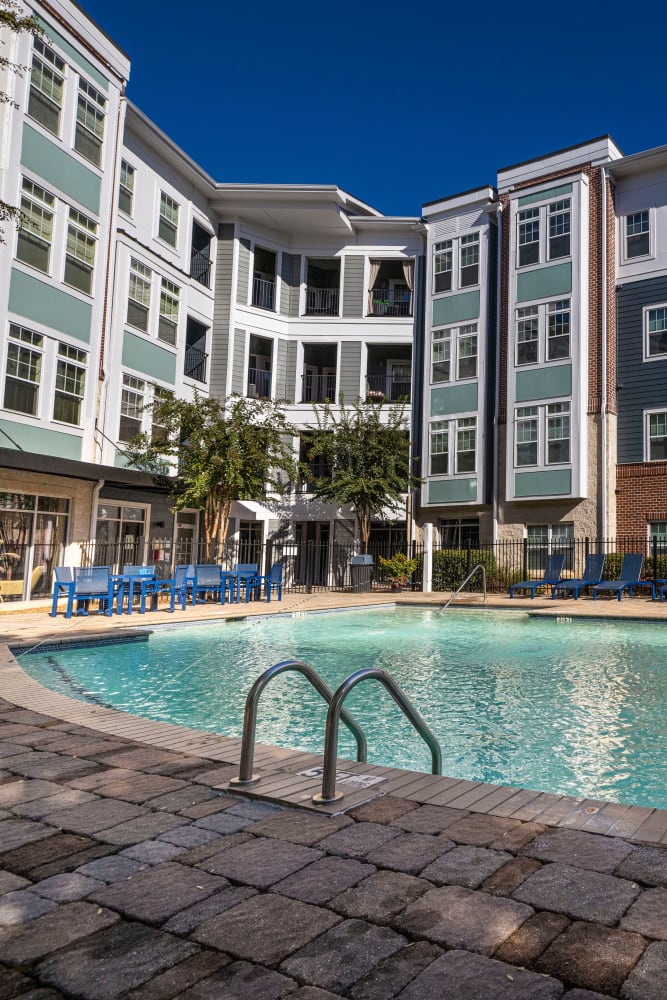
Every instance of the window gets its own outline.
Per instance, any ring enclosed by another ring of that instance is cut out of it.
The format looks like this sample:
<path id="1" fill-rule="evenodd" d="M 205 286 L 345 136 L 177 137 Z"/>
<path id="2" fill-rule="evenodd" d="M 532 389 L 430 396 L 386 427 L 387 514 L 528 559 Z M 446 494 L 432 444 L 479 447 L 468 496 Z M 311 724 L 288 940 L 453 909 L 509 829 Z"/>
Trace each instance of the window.
<path id="1" fill-rule="evenodd" d="M 131 258 L 129 283 L 127 320 L 128 324 L 144 332 L 148 332 L 149 313 L 151 293 L 152 270 L 134 258 Z"/>
<path id="2" fill-rule="evenodd" d="M 16 258 L 46 273 L 49 271 L 50 255 L 53 233 L 55 197 L 28 179 L 24 179 L 22 185 L 21 209 L 22 217 L 21 227 L 18 232 Z"/>
<path id="3" fill-rule="evenodd" d="M 527 525 L 526 534 L 528 546 L 528 567 L 530 571 L 543 571 L 545 567 L 547 558 L 550 553 L 565 553 L 565 559 L 564 568 L 571 572 L 574 560 L 574 526 L 570 521 L 556 524 Z"/>
<path id="4" fill-rule="evenodd" d="M 650 222 L 648 209 L 625 216 L 625 255 L 627 260 L 650 255 Z"/>
<path id="5" fill-rule="evenodd" d="M 515 463 L 516 467 L 564 464 L 570 462 L 571 438 L 570 411 L 570 401 L 518 407 L 515 412 Z"/>
<path id="6" fill-rule="evenodd" d="M 516 366 L 535 365 L 551 361 L 558 361 L 570 357 L 571 335 L 571 308 L 569 299 L 564 299 L 521 307 L 516 310 L 516 348 L 515 352 Z"/>
<path id="7" fill-rule="evenodd" d="M 463 380 L 477 377 L 478 341 L 477 324 L 468 324 L 460 327 L 433 331 L 432 348 L 432 365 L 431 382 L 436 383 L 448 382 L 452 380 L 452 373 L 455 372 L 455 380 Z"/>
<path id="8" fill-rule="evenodd" d="M 569 257 L 571 253 L 571 236 L 572 206 L 570 197 L 562 197 L 555 200 L 550 200 L 541 205 L 535 205 L 517 210 L 517 266 L 520 268 Z M 565 185 L 550 192 L 552 196 L 557 193 L 570 193 L 571 185 Z M 533 196 L 527 196 L 530 201 L 534 200 Z"/>
<path id="9" fill-rule="evenodd" d="M 42 366 L 42 358 L 44 339 L 41 335 L 10 323 L 7 357 L 7 362 L 3 406 L 8 409 L 34 416 L 37 415 Z"/>
<path id="10" fill-rule="evenodd" d="M 163 192 L 161 192 L 158 234 L 159 238 L 172 246 L 176 247 L 177 237 L 179 206 L 173 199 Z"/>
<path id="11" fill-rule="evenodd" d="M 179 299 L 180 291 L 179 287 L 163 277 L 161 283 L 160 307 L 158 329 L 158 339 L 173 346 L 176 346 L 179 309 Z"/>
<path id="12" fill-rule="evenodd" d="M 661 357 L 667 354 L 667 306 L 647 309 L 644 312 L 645 344 L 646 357 Z"/>
<path id="13" fill-rule="evenodd" d="M 453 259 L 452 240 L 440 241 L 434 245 L 434 291 L 439 292 L 450 291 L 452 287 L 452 265 Z"/>
<path id="14" fill-rule="evenodd" d="M 659 542 L 661 548 L 667 545 L 667 521 L 652 521 L 648 523 L 649 540 Z"/>
<path id="15" fill-rule="evenodd" d="M 125 161 L 121 161 L 119 188 L 119 199 L 118 206 L 120 211 L 129 216 L 132 216 L 133 210 L 133 202 L 135 178 L 135 168 Z"/>
<path id="16" fill-rule="evenodd" d="M 647 426 L 647 461 L 660 461 L 667 460 L 667 411 L 660 411 L 658 412 L 651 412 L 646 414 Z"/>
<path id="17" fill-rule="evenodd" d="M 41 40 L 36 38 L 34 44 L 29 98 L 28 103 L 28 115 L 53 134 L 58 135 L 59 133 L 63 94 L 65 63 L 48 47 Z"/>
<path id="18" fill-rule="evenodd" d="M 446 292 L 473 286 L 479 284 L 480 248 L 479 231 L 456 238 L 435 243 L 433 247 L 433 293 Z"/>
<path id="19" fill-rule="evenodd" d="M 192 233 L 190 274 L 196 281 L 208 288 L 210 287 L 211 267 L 211 247 L 212 235 L 193 220 Z"/>
<path id="20" fill-rule="evenodd" d="M 61 344 L 58 349 L 53 414 L 53 419 L 77 426 L 81 425 L 81 415 L 84 393 L 87 356 L 85 351 L 67 345 Z"/>
<path id="21" fill-rule="evenodd" d="M 156 412 L 155 407 L 151 411 L 151 444 L 156 445 L 167 441 L 168 437 L 165 426 L 160 421 Z M 153 386 L 153 403 L 165 402 L 173 398 L 173 393 L 167 389 L 157 386 Z"/>
<path id="22" fill-rule="evenodd" d="M 442 548 L 461 548 L 469 545 L 475 549 L 480 545 L 479 530 L 479 518 L 459 518 L 457 519 L 441 519 L 439 524 L 440 542 Z"/>
<path id="23" fill-rule="evenodd" d="M 64 282 L 87 294 L 91 294 L 97 230 L 97 224 L 73 208 L 70 207 L 65 261 Z"/>
<path id="24" fill-rule="evenodd" d="M 462 417 L 433 421 L 430 426 L 430 475 L 466 475 L 476 472 L 476 429 L 477 417 L 472 417 Z M 449 443 L 454 442 L 453 454 Z"/>
<path id="25" fill-rule="evenodd" d="M 142 431 L 142 419 L 146 387 L 146 383 L 142 380 L 124 373 L 121 397 L 121 407 L 119 431 L 118 437 L 119 441 L 128 442 Z"/>
<path id="26" fill-rule="evenodd" d="M 106 110 L 106 100 L 102 94 L 80 77 L 79 82 L 74 147 L 81 155 L 98 167 L 101 162 L 101 154 L 103 141 Z"/>

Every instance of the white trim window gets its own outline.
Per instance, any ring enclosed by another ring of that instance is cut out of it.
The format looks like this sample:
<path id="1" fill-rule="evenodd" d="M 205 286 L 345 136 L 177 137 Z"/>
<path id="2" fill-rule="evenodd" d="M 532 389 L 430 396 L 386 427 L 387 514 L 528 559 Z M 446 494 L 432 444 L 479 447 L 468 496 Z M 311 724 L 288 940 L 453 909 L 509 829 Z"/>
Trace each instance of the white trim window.
<path id="1" fill-rule="evenodd" d="M 133 210 L 133 203 L 136 171 L 134 167 L 124 160 L 122 160 L 120 169 L 118 206 L 120 211 L 132 218 Z"/>
<path id="2" fill-rule="evenodd" d="M 477 416 L 468 416 L 432 421 L 429 430 L 429 442 L 430 476 L 443 475 L 453 476 L 474 474 L 476 470 Z"/>
<path id="3" fill-rule="evenodd" d="M 25 177 L 22 183 L 22 192 L 20 208 L 22 216 L 22 224 L 18 231 L 16 257 L 19 260 L 45 273 L 49 273 L 54 220 L 55 198 L 52 194 Z"/>
<path id="4" fill-rule="evenodd" d="M 480 237 L 479 230 L 462 236 L 437 242 L 433 246 L 433 294 L 477 286 L 480 281 Z"/>
<path id="5" fill-rule="evenodd" d="M 667 411 L 645 411 L 645 460 L 650 462 L 667 460 Z"/>
<path id="6" fill-rule="evenodd" d="M 651 252 L 651 236 L 650 213 L 648 209 L 625 215 L 624 220 L 624 251 L 626 260 L 650 256 Z"/>
<path id="7" fill-rule="evenodd" d="M 33 54 L 27 114 L 54 135 L 58 136 L 60 131 L 60 123 L 63 101 L 65 62 L 49 47 L 37 37 L 33 43 Z"/>
<path id="8" fill-rule="evenodd" d="M 5 409 L 33 416 L 38 416 L 39 400 L 39 392 L 42 375 L 42 361 L 44 349 L 44 337 L 38 333 L 11 323 L 9 333 L 3 403 Z"/>
<path id="9" fill-rule="evenodd" d="M 655 358 L 664 358 L 667 354 L 667 304 L 658 306 L 645 307 L 643 311 L 644 341 L 644 357 L 648 360 Z"/>
<path id="10" fill-rule="evenodd" d="M 655 541 L 660 544 L 658 547 L 661 552 L 667 548 L 667 521 L 661 520 L 663 521 L 648 521 L 648 535 L 649 541 Z"/>
<path id="11" fill-rule="evenodd" d="M 104 136 L 107 101 L 105 97 L 84 79 L 79 78 L 74 147 L 81 155 L 96 166 L 100 166 Z"/>
<path id="12" fill-rule="evenodd" d="M 569 257 L 571 253 L 571 223 L 572 209 L 570 196 L 548 201 L 543 205 L 520 209 L 517 214 L 517 267 L 520 268 Z"/>
<path id="13" fill-rule="evenodd" d="M 180 289 L 177 285 L 163 277 L 161 281 L 161 286 L 158 331 L 158 339 L 172 346 L 176 346 L 179 311 L 179 303 Z"/>
<path id="14" fill-rule="evenodd" d="M 64 344 L 59 344 L 56 371 L 53 411 L 53 420 L 80 427 L 85 387 L 85 383 L 87 360 L 87 353 L 80 349 Z"/>
<path id="15" fill-rule="evenodd" d="M 515 363 L 517 367 L 542 364 L 546 362 L 558 362 L 571 357 L 571 303 L 569 298 L 547 302 L 518 307 L 516 311 L 516 338 Z"/>
<path id="16" fill-rule="evenodd" d="M 432 338 L 431 382 L 435 384 L 476 378 L 478 373 L 478 340 L 477 323 L 456 327 L 433 330 Z"/>
<path id="17" fill-rule="evenodd" d="M 131 257 L 128 296 L 127 323 L 143 332 L 148 334 L 152 279 L 152 270 L 137 259 Z"/>
<path id="18" fill-rule="evenodd" d="M 534 467 L 569 464 L 571 458 L 571 406 L 569 401 L 515 407 L 515 468 Z"/>
<path id="19" fill-rule="evenodd" d="M 91 294 L 98 228 L 98 224 L 70 206 L 65 259 L 64 275 L 63 282 L 89 295 Z"/>
<path id="20" fill-rule="evenodd" d="M 177 243 L 179 208 L 177 202 L 164 192 L 160 192 L 160 204 L 158 230 L 158 237 L 171 246 L 175 247 Z"/>
<path id="21" fill-rule="evenodd" d="M 123 374 L 120 409 L 120 416 L 118 440 L 122 442 L 127 442 L 143 431 L 143 419 L 146 391 L 146 381 L 128 374 Z"/>
<path id="22" fill-rule="evenodd" d="M 526 526 L 526 535 L 528 551 L 528 568 L 532 571 L 543 570 L 549 553 L 563 553 L 565 557 L 565 568 L 571 571 L 573 560 L 574 525 L 571 521 L 554 524 L 538 524 Z"/>

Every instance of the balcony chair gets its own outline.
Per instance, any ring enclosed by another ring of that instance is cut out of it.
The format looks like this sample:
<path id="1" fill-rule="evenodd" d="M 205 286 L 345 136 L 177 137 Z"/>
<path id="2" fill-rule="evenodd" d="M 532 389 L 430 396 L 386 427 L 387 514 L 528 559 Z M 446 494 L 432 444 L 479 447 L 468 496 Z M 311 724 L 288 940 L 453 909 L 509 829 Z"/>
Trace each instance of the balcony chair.
<path id="1" fill-rule="evenodd" d="M 644 554 L 625 554 L 623 559 L 618 579 L 606 581 L 598 584 L 592 589 L 593 599 L 596 600 L 599 592 L 609 591 L 615 593 L 619 602 L 622 600 L 622 590 L 627 590 L 631 598 L 633 594 L 633 586 L 646 586 L 647 582 L 640 579 L 644 558 Z"/>
<path id="2" fill-rule="evenodd" d="M 272 565 L 269 574 L 264 576 L 257 576 L 254 585 L 254 593 L 255 599 L 259 599 L 261 595 L 261 588 L 264 584 L 267 602 L 270 602 L 272 588 L 277 589 L 278 600 L 282 601 L 283 577 L 283 565 L 280 561 Z"/>
<path id="3" fill-rule="evenodd" d="M 542 579 L 521 581 L 509 587 L 509 595 L 510 599 L 514 598 L 514 594 L 517 589 L 531 590 L 531 599 L 534 599 L 536 589 L 547 587 L 553 587 L 557 585 L 561 582 L 561 576 L 565 559 L 565 553 L 553 554 L 548 556 L 546 565 Z"/>
<path id="4" fill-rule="evenodd" d="M 582 577 L 578 578 L 564 579 L 552 587 L 552 598 L 564 596 L 568 591 L 572 591 L 574 599 L 578 599 L 580 591 L 588 587 L 593 587 L 601 582 L 606 556 L 601 554 L 589 554 L 586 559 Z"/>

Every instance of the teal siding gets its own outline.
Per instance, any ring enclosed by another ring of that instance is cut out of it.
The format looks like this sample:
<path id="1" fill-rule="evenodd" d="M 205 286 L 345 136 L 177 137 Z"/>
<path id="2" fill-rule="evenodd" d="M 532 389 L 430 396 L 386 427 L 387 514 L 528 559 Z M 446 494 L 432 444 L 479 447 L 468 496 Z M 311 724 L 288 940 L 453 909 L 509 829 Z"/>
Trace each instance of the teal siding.
<path id="1" fill-rule="evenodd" d="M 152 378 L 156 378 L 171 385 L 175 385 L 176 367 L 176 355 L 125 330 L 123 340 L 122 365 L 135 369 Z"/>
<path id="2" fill-rule="evenodd" d="M 450 503 L 473 502 L 477 500 L 477 477 L 472 478 L 432 481 L 428 482 L 428 503 Z"/>
<path id="3" fill-rule="evenodd" d="M 0 429 L 5 430 L 7 435 L 24 451 L 36 454 L 41 454 L 64 459 L 81 460 L 82 440 L 80 436 L 52 430 L 43 427 L 24 424 L 0 419 Z M 9 440 L 3 435 L 3 447 L 12 447 Z"/>
<path id="4" fill-rule="evenodd" d="M 572 364 L 566 364 L 525 371 L 519 371 L 516 375 L 516 401 L 521 402 L 530 400 L 545 399 L 572 395 Z"/>
<path id="5" fill-rule="evenodd" d="M 75 63 L 87 73 L 91 79 L 95 80 L 101 89 L 108 91 L 109 83 L 107 79 L 96 67 L 49 25 L 38 16 L 38 20 L 46 36 L 54 42 L 71 61 Z"/>
<path id="6" fill-rule="evenodd" d="M 42 178 L 49 187 L 54 187 L 98 216 L 100 212 L 101 178 L 76 160 L 43 135 L 24 122 L 22 142 L 21 164 Z"/>
<path id="7" fill-rule="evenodd" d="M 549 297 L 561 294 L 569 294 L 572 290 L 572 268 L 571 261 L 538 269 L 527 272 L 521 272 L 517 274 L 517 302 L 521 302 Z"/>
<path id="8" fill-rule="evenodd" d="M 86 343 L 90 343 L 90 336 L 92 305 L 17 269 L 12 269 L 9 298 L 9 310 L 27 320 L 32 320 L 73 337 Z"/>
<path id="9" fill-rule="evenodd" d="M 476 411 L 478 407 L 478 383 L 472 383 L 431 389 L 431 416 L 438 416 Z"/>
<path id="10" fill-rule="evenodd" d="M 480 311 L 480 294 L 478 289 L 477 291 L 466 292 L 434 300 L 432 304 L 432 326 L 440 326 L 460 322 L 473 320 L 479 317 Z"/>
<path id="11" fill-rule="evenodd" d="M 527 472 L 515 473 L 515 497 L 541 497 L 567 495 L 571 494 L 571 469 L 566 469 Z"/>
<path id="12" fill-rule="evenodd" d="M 573 184 L 566 184 L 561 186 L 555 187 L 532 194 L 523 196 L 518 199 L 518 206 L 523 207 L 538 202 L 560 198 L 572 192 Z"/>

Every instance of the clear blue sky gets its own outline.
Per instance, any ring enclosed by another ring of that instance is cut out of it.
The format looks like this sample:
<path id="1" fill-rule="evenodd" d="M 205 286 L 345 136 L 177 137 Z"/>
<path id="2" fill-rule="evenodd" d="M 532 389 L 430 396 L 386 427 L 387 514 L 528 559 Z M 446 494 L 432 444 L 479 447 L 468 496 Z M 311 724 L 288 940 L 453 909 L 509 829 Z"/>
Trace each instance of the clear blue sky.
<path id="1" fill-rule="evenodd" d="M 542 4 L 520 0 L 515 5 L 476 3 L 349 2 L 242 2 L 185 4 L 171 0 L 80 0 L 82 6 L 133 60 L 128 97 L 219 182 L 335 183 L 390 215 L 419 215 L 424 202 L 494 182 L 497 169 L 608 133 L 626 154 L 667 143 L 664 31 L 667 21 L 664 3 L 648 0 L 633 5 L 572 3 Z"/>

